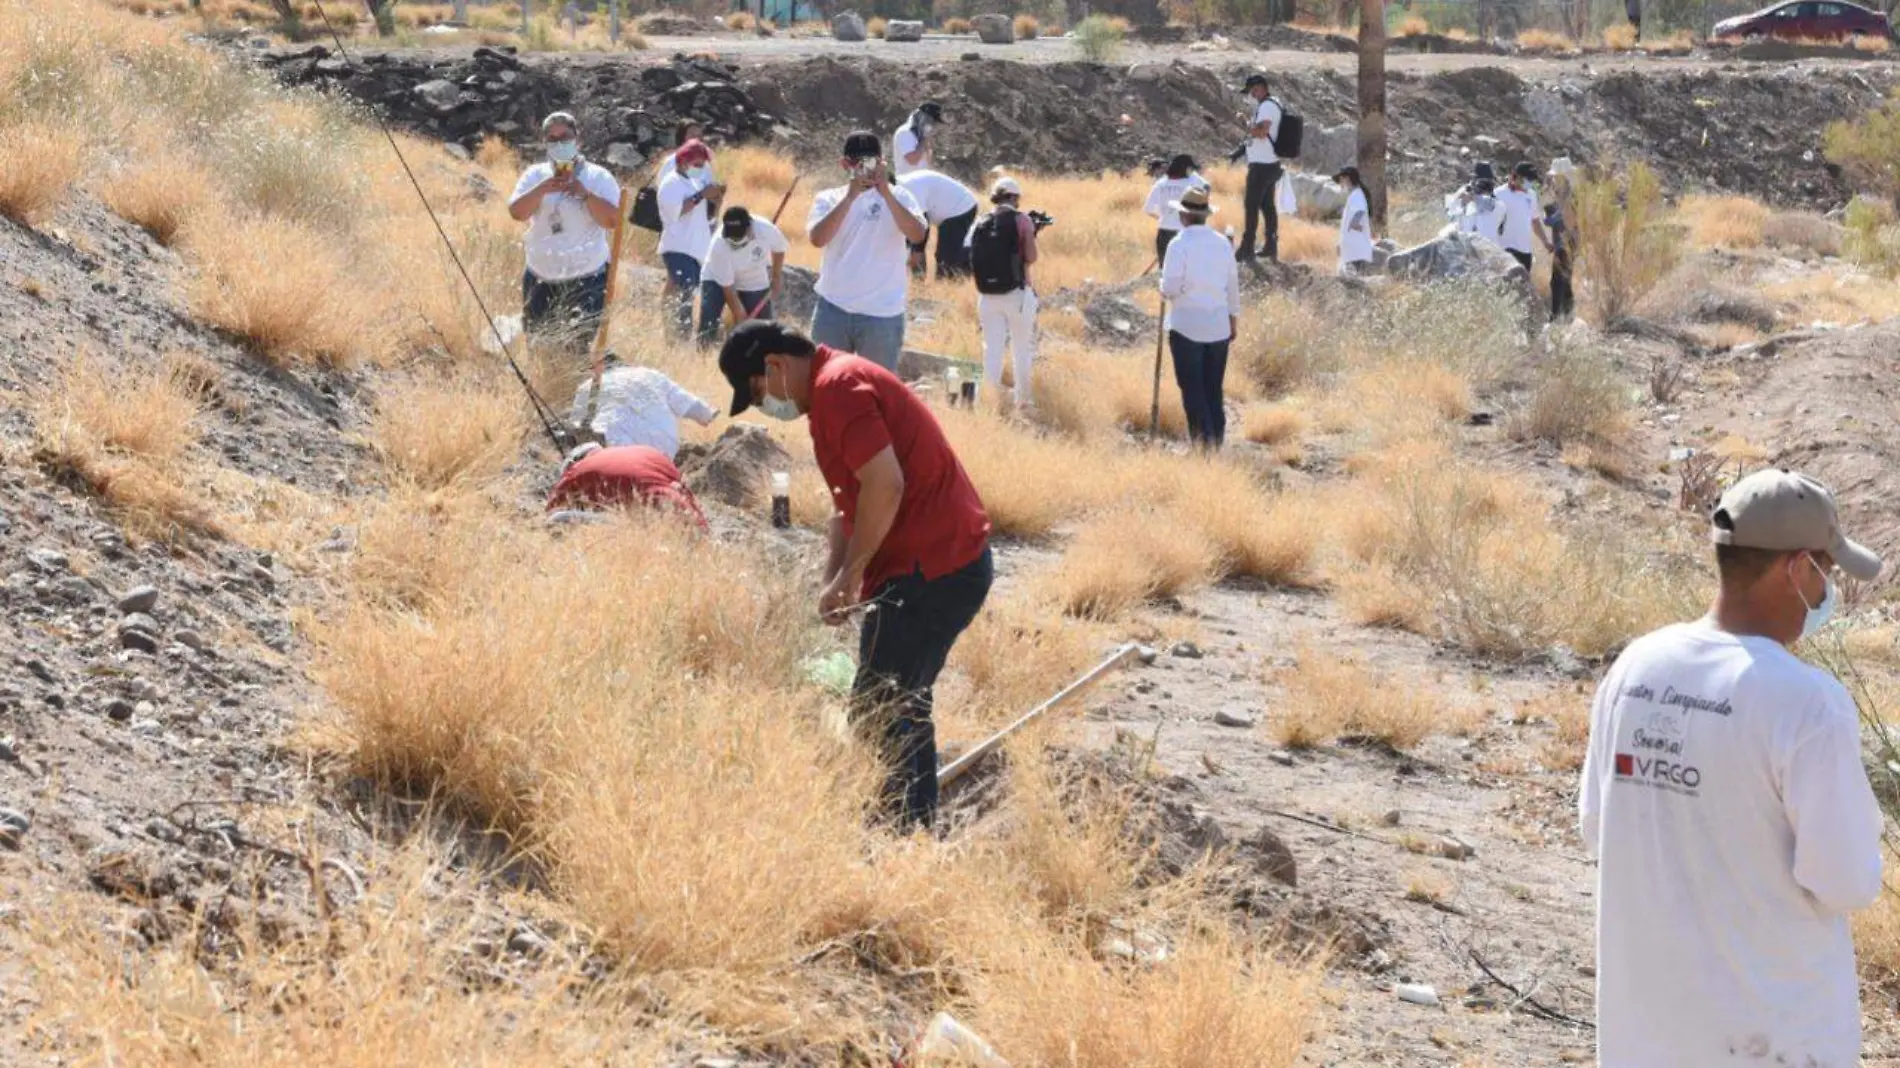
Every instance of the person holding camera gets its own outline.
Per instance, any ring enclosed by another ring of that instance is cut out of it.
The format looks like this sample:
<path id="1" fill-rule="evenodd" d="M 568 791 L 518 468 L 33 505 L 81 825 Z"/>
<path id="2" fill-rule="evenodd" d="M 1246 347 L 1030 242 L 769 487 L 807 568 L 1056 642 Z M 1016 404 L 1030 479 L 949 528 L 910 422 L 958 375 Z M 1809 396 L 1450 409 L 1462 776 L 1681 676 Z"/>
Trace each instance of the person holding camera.
<path id="1" fill-rule="evenodd" d="M 713 218 L 726 189 L 713 179 L 711 150 L 701 141 L 689 141 L 676 152 L 677 171 L 661 183 L 656 193 L 663 227 L 658 248 L 672 288 L 667 298 L 675 336 L 684 339 L 693 333 L 693 297 L 701 292 L 702 266 L 713 238 Z M 701 319 L 718 316 L 718 309 L 701 306 Z"/>
<path id="2" fill-rule="evenodd" d="M 954 178 L 930 168 L 920 168 L 898 177 L 898 184 L 914 196 L 923 210 L 927 225 L 937 228 L 936 264 L 938 279 L 960 277 L 968 272 L 967 237 L 977 217 L 978 202 L 976 194 Z M 924 275 L 927 241 L 910 245 L 912 273 L 920 278 Z"/>
<path id="3" fill-rule="evenodd" d="M 611 247 L 610 233 L 618 225 L 622 190 L 610 172 L 581 158 L 578 141 L 579 123 L 569 112 L 555 112 L 546 117 L 542 127 L 548 160 L 525 169 L 507 206 L 512 219 L 529 224 L 523 245 L 527 261 L 522 283 L 524 328 L 532 335 L 558 333 L 564 341 L 583 342 L 597 330 L 604 313 Z"/>
<path id="4" fill-rule="evenodd" d="M 945 122 L 941 104 L 935 101 L 926 101 L 918 106 L 894 134 L 893 142 L 892 165 L 894 174 L 901 178 L 916 170 L 934 168 L 934 145 L 931 138 L 935 128 Z"/>
<path id="5" fill-rule="evenodd" d="M 1244 233 L 1238 256 L 1242 260 L 1253 260 L 1262 255 L 1273 262 L 1278 260 L 1278 214 L 1274 191 L 1284 171 L 1275 147 L 1284 109 L 1271 95 L 1267 77 L 1260 72 L 1246 78 L 1244 89 L 1253 105 L 1247 119 L 1249 136 L 1245 148 L 1247 171 L 1244 199 Z M 1257 253 L 1255 244 L 1256 232 L 1264 218 L 1264 245 Z"/>
<path id="6" fill-rule="evenodd" d="M 970 265 L 978 293 L 978 314 L 984 337 L 985 382 L 1000 395 L 1005 348 L 1013 355 L 1014 406 L 1023 410 L 1033 405 L 1029 374 L 1035 357 L 1037 300 L 1029 279 L 1029 267 L 1036 262 L 1039 220 L 1020 210 L 1021 187 L 1014 178 L 1003 176 L 994 183 L 990 194 L 993 210 L 979 219 L 969 234 Z"/>
<path id="7" fill-rule="evenodd" d="M 1191 442 L 1206 451 L 1219 450 L 1225 438 L 1224 378 L 1231 343 L 1236 334 L 1241 305 L 1236 253 L 1226 237 L 1206 225 L 1214 210 L 1205 190 L 1194 187 L 1169 206 L 1180 215 L 1185 228 L 1169 246 L 1163 264 L 1159 291 L 1168 303 L 1165 325 L 1176 378 L 1181 393 Z"/>
<path id="8" fill-rule="evenodd" d="M 929 232 L 922 208 L 911 193 L 892 182 L 877 135 L 857 130 L 846 138 L 840 163 L 849 177 L 847 184 L 818 192 L 808 217 L 807 230 L 811 244 L 822 252 L 812 324 L 812 339 L 830 348 L 853 353 L 894 372 L 903 347 L 909 276 L 907 268 L 909 244 L 924 241 Z"/>

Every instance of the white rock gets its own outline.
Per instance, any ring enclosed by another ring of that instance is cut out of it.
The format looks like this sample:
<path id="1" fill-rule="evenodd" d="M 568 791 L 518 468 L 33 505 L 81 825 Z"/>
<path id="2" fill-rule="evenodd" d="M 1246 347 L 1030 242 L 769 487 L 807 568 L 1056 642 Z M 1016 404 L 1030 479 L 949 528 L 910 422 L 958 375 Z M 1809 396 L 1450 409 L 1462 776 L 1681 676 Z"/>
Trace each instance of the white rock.
<path id="1" fill-rule="evenodd" d="M 1438 1007 L 1441 1003 L 1438 995 L 1433 987 L 1427 984 L 1400 984 L 1395 987 L 1395 993 L 1401 1001 L 1429 1007 Z"/>

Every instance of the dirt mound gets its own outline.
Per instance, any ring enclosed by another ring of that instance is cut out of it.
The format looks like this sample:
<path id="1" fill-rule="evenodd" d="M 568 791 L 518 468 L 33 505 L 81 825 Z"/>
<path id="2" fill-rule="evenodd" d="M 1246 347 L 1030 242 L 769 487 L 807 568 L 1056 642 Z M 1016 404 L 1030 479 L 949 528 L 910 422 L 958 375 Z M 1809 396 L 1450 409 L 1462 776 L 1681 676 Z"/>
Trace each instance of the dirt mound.
<path id="1" fill-rule="evenodd" d="M 715 20 L 695 18 L 691 16 L 671 13 L 659 13 L 645 16 L 636 21 L 635 26 L 639 33 L 654 36 L 697 36 L 729 32 L 724 23 Z"/>
<path id="2" fill-rule="evenodd" d="M 771 436 L 765 428 L 752 424 L 736 424 L 729 427 L 710 448 L 688 447 L 682 449 L 678 458 L 684 481 L 696 496 L 715 500 L 734 508 L 749 511 L 759 511 L 769 504 L 769 479 L 772 472 L 793 470 L 792 458 Z"/>

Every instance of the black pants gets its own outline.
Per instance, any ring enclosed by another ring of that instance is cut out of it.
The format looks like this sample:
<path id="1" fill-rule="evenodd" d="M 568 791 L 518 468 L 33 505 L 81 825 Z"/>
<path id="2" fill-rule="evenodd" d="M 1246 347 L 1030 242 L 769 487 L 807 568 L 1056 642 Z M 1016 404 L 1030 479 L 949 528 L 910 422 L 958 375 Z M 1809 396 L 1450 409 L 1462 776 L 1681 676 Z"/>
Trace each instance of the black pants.
<path id="1" fill-rule="evenodd" d="M 604 312 L 608 268 L 603 266 L 598 272 L 578 278 L 553 282 L 541 280 L 531 272 L 523 272 L 523 326 L 529 334 L 558 335 L 582 346 L 590 342 L 597 331 Z"/>
<path id="2" fill-rule="evenodd" d="M 1216 450 L 1223 444 L 1226 421 L 1224 405 L 1224 379 L 1231 339 L 1213 343 L 1192 341 L 1175 331 L 1169 331 L 1168 339 L 1177 385 L 1180 390 L 1191 442 L 1205 449 Z"/>
<path id="3" fill-rule="evenodd" d="M 1239 254 L 1242 259 L 1256 258 L 1255 241 L 1258 224 L 1264 216 L 1265 244 L 1258 253 L 1273 261 L 1278 259 L 1278 220 L 1275 190 L 1284 170 L 1279 163 L 1267 164 L 1251 163 L 1248 165 L 1244 197 L 1245 231 Z"/>
<path id="4" fill-rule="evenodd" d="M 1164 262 L 1167 248 L 1179 234 L 1178 230 L 1159 229 L 1156 234 L 1155 241 L 1156 264 L 1157 270 Z"/>
<path id="5" fill-rule="evenodd" d="M 966 242 L 967 236 L 977 217 L 977 208 L 973 207 L 965 213 L 946 220 L 937 227 L 937 246 L 935 256 L 938 278 L 964 277 L 970 270 L 970 257 Z"/>
<path id="6" fill-rule="evenodd" d="M 1505 249 L 1516 261 L 1524 267 L 1527 272 L 1531 271 L 1533 267 L 1533 256 L 1531 252 Z"/>
<path id="7" fill-rule="evenodd" d="M 1571 272 L 1567 269 L 1560 270 L 1554 269 L 1550 281 L 1551 315 L 1553 321 L 1568 321 L 1574 317 L 1574 296 Z"/>
<path id="8" fill-rule="evenodd" d="M 993 579 L 992 555 L 987 545 L 980 556 L 962 569 L 930 581 L 916 573 L 887 581 L 873 592 L 876 609 L 866 615 L 860 635 L 859 666 L 852 693 L 852 722 L 878 742 L 889 770 L 882 797 L 885 817 L 901 832 L 933 825 L 937 804 L 937 751 L 933 718 L 933 687 L 956 640 L 974 619 L 985 601 Z"/>

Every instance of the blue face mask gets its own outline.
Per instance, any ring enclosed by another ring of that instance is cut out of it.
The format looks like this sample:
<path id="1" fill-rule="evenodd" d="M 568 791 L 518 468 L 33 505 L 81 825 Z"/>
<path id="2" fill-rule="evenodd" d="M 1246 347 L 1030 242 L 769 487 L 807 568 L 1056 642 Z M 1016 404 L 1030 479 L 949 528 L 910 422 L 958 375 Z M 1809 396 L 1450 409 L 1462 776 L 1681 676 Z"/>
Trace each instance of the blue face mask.
<path id="1" fill-rule="evenodd" d="M 1804 640 L 1812 636 L 1824 627 L 1832 617 L 1837 600 L 1835 583 L 1822 571 L 1824 582 L 1824 593 L 1819 604 L 1808 607 L 1806 597 L 1800 593 L 1799 586 L 1796 591 L 1806 610 L 1801 636 Z M 1812 557 L 1808 557 L 1808 563 L 1818 571 L 1822 570 Z"/>
<path id="2" fill-rule="evenodd" d="M 774 396 L 768 392 L 758 403 L 757 407 L 766 417 L 780 421 L 794 421 L 802 415 L 794 401 Z"/>
<path id="3" fill-rule="evenodd" d="M 578 157 L 579 151 L 577 141 L 567 140 L 549 143 L 547 151 L 549 159 L 554 162 L 563 164 L 572 162 Z"/>

